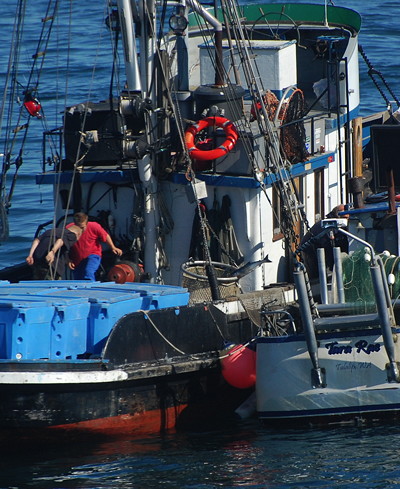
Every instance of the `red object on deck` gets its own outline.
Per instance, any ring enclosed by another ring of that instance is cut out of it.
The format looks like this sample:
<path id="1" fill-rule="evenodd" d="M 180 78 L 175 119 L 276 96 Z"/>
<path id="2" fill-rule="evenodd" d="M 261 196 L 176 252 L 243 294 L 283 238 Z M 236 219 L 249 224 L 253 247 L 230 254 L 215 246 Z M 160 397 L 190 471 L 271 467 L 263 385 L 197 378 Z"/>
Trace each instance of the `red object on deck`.
<path id="1" fill-rule="evenodd" d="M 132 267 L 126 264 L 117 264 L 111 268 L 108 274 L 108 279 L 118 284 L 123 284 L 127 282 L 134 282 L 136 277 L 135 278 L 135 273 Z"/>
<path id="2" fill-rule="evenodd" d="M 125 262 L 120 262 L 113 266 L 109 271 L 107 275 L 108 280 L 113 281 L 118 284 L 123 284 L 127 282 L 139 282 L 144 272 L 142 264 L 137 264 L 133 262 L 127 261 L 123 261 Z"/>

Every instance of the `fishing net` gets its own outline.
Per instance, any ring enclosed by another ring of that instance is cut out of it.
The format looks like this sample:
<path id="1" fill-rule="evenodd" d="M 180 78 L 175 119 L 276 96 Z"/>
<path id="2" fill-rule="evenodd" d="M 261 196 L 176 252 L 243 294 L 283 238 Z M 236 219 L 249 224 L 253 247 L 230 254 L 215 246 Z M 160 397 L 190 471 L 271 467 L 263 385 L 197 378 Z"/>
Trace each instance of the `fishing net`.
<path id="1" fill-rule="evenodd" d="M 202 261 L 196 261 L 182 264 L 182 270 L 183 274 L 182 279 L 182 286 L 188 289 L 190 293 L 190 298 L 189 303 L 208 302 L 212 300 L 212 295 L 206 271 L 206 262 Z M 229 273 L 233 272 L 235 269 L 227 264 L 212 262 L 217 279 L 219 291 L 222 299 L 226 299 L 230 297 L 236 297 L 240 291 L 237 279 L 234 277 L 229 277 Z"/>
<path id="2" fill-rule="evenodd" d="M 284 308 L 287 303 L 285 293 L 290 290 L 291 286 L 287 285 L 276 285 L 263 290 L 249 292 L 241 294 L 238 298 L 250 319 L 254 324 L 260 327 L 265 324 L 265 318 L 270 318 L 276 314 L 276 315 L 273 321 L 275 328 L 275 333 L 277 334 L 277 327 L 279 320 L 283 324 L 282 317 L 287 318 L 286 311 L 283 311 L 281 315 L 277 314 Z M 267 310 L 269 312 L 265 314 Z"/>
<path id="3" fill-rule="evenodd" d="M 268 89 L 263 97 L 263 101 L 270 121 L 274 120 L 278 109 L 280 104 L 278 99 L 274 93 L 269 90 Z M 257 120 L 257 115 L 261 110 L 261 103 L 257 102 L 252 105 L 251 111 L 251 121 Z M 286 104 L 283 104 L 278 115 L 278 119 L 282 119 L 283 114 Z"/>
<path id="4" fill-rule="evenodd" d="M 281 138 L 281 144 L 286 157 L 291 164 L 306 161 L 309 156 L 309 154 L 305 146 L 306 136 L 304 124 L 301 120 L 305 112 L 305 105 L 303 92 L 297 88 L 290 97 L 285 109 L 283 116 L 280 138 Z"/>
<path id="5" fill-rule="evenodd" d="M 375 300 L 371 276 L 369 268 L 370 264 L 365 259 L 365 250 L 360 250 L 344 257 L 342 263 L 343 281 L 346 303 L 351 303 L 354 305 L 354 309 L 353 313 L 360 313 L 372 312 L 376 310 Z"/>
<path id="6" fill-rule="evenodd" d="M 376 306 L 375 297 L 370 270 L 370 262 L 365 259 L 366 253 L 365 249 L 360 249 L 343 259 L 342 264 L 344 289 L 346 302 L 354 304 L 354 313 L 367 313 L 376 311 Z M 386 277 L 391 276 L 393 282 L 389 287 L 389 291 L 392 299 L 397 299 L 400 295 L 400 257 L 391 255 L 380 254 L 385 270 Z"/>

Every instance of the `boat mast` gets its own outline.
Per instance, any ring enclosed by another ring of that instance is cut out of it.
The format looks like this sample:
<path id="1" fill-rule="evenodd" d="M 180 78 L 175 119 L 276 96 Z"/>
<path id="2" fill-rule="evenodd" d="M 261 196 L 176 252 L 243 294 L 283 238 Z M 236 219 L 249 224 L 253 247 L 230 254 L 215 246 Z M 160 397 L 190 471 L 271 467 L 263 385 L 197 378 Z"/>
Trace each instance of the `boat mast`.
<path id="1" fill-rule="evenodd" d="M 143 185 L 144 197 L 145 246 L 144 257 L 144 266 L 146 271 L 149 275 L 151 282 L 159 281 L 159 273 L 157 243 L 157 234 L 159 218 L 158 210 L 157 187 L 157 181 L 153 172 L 154 160 L 150 154 L 146 154 L 138 163 L 139 176 Z M 141 28 L 139 40 L 140 56 L 140 68 L 142 84 L 142 99 L 151 99 L 153 107 L 156 107 L 156 83 L 153 79 L 154 73 L 154 58 L 157 51 L 155 3 L 154 0 L 140 0 L 138 4 L 138 10 L 141 21 Z M 151 128 L 156 127 L 156 113 L 151 114 L 145 113 L 146 121 L 146 132 L 147 142 L 150 144 L 154 143 L 155 135 Z"/>
<path id="2" fill-rule="evenodd" d="M 156 103 L 155 84 L 153 79 L 154 69 L 154 58 L 156 51 L 156 29 L 155 2 L 151 0 L 139 0 L 137 4 L 132 0 L 118 0 L 118 6 L 122 35 L 124 42 L 125 64 L 127 79 L 127 87 L 129 92 L 139 92 L 142 100 L 151 100 L 154 108 Z M 143 158 L 137 161 L 138 171 L 144 195 L 144 218 L 145 234 L 144 267 L 152 282 L 158 281 L 159 272 L 157 246 L 158 213 L 157 208 L 157 182 L 153 172 L 154 163 L 151 155 L 146 154 Z M 154 141 L 155 136 L 151 128 L 156 126 L 155 114 L 144 113 L 146 120 L 146 134 L 147 142 L 150 146 Z M 133 16 L 133 12 L 137 13 L 140 24 L 139 45 L 139 62 L 136 49 L 137 43 L 135 32 L 135 20 Z"/>
<path id="3" fill-rule="evenodd" d="M 224 69 L 223 65 L 222 46 L 222 23 L 220 22 L 212 15 L 199 3 L 195 0 L 187 0 L 187 4 L 196 12 L 206 21 L 213 27 L 214 31 L 215 53 L 215 64 L 216 68 L 215 77 L 215 86 L 222 86 L 224 83 L 223 77 Z"/>
<path id="4" fill-rule="evenodd" d="M 130 0 L 118 0 L 118 9 L 125 56 L 125 66 L 127 89 L 131 92 L 141 92 L 141 84 L 138 61 L 135 32 L 133 28 L 133 18 Z M 132 28 L 128 28 L 128 26 L 132 26 Z"/>

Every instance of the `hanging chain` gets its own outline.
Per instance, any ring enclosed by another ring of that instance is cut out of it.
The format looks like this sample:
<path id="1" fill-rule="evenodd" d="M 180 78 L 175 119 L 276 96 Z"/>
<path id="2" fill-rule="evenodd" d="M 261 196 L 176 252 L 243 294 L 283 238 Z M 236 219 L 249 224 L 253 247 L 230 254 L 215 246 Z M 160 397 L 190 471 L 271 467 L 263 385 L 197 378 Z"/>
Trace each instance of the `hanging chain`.
<path id="1" fill-rule="evenodd" d="M 365 51 L 361 45 L 359 45 L 359 52 L 363 58 L 368 68 L 368 74 L 373 82 L 375 86 L 385 101 L 388 108 L 391 104 L 389 100 L 386 96 L 382 89 L 375 78 L 375 76 L 379 77 L 383 84 L 389 92 L 395 101 L 398 107 L 400 107 L 400 102 L 390 87 L 388 83 L 382 74 L 382 73 L 375 69 L 370 61 L 366 55 Z"/>

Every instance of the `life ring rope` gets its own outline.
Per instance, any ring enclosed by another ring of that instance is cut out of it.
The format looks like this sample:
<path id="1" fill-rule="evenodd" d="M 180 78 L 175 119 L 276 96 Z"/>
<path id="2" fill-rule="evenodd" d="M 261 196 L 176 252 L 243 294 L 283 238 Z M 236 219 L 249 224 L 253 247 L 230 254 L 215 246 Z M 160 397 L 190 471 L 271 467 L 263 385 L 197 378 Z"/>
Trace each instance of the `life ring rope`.
<path id="1" fill-rule="evenodd" d="M 223 117 L 218 116 L 214 117 L 208 117 L 197 122 L 185 130 L 185 143 L 191 159 L 202 161 L 208 161 L 217 159 L 227 154 L 234 148 L 239 136 L 235 126 L 231 121 Z M 210 150 L 204 150 L 196 146 L 195 138 L 198 133 L 210 127 L 222 128 L 224 130 L 226 138 L 224 142 L 217 148 Z"/>

